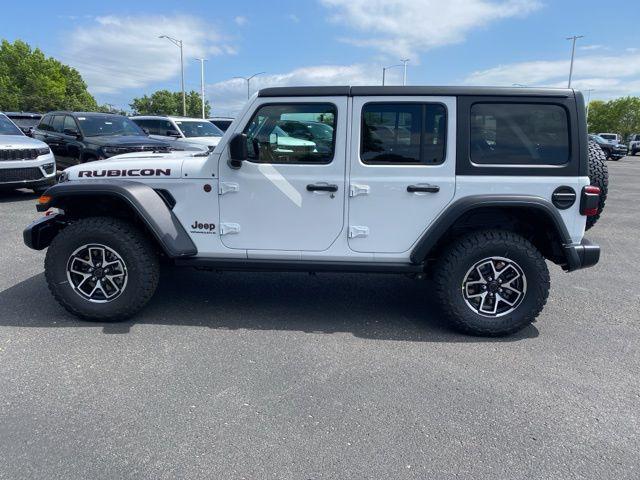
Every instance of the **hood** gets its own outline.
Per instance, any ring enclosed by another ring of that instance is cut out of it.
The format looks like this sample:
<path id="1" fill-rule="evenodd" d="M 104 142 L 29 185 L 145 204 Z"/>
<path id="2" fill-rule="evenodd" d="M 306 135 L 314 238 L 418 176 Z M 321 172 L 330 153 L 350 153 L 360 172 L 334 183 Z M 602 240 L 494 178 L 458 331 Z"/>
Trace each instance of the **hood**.
<path id="1" fill-rule="evenodd" d="M 69 180 L 83 179 L 82 180 L 114 178 L 140 181 L 146 179 L 153 180 L 175 178 L 181 178 L 182 164 L 188 156 L 183 152 L 175 152 L 164 154 L 138 152 L 115 156 L 105 160 L 99 160 L 70 167 L 64 170 Z"/>
<path id="2" fill-rule="evenodd" d="M 39 140 L 23 135 L 0 135 L 0 149 L 30 148 L 38 148 L 47 147 L 47 144 Z"/>
<path id="3" fill-rule="evenodd" d="M 100 146 L 164 146 L 168 146 L 168 143 L 141 135 L 125 136 L 112 135 L 114 136 L 92 136 L 84 137 L 85 142 Z"/>
<path id="4" fill-rule="evenodd" d="M 207 136 L 209 137 L 187 137 L 181 140 L 182 142 L 187 143 L 198 144 L 196 145 L 212 146 L 214 147 L 218 145 L 222 137 Z"/>

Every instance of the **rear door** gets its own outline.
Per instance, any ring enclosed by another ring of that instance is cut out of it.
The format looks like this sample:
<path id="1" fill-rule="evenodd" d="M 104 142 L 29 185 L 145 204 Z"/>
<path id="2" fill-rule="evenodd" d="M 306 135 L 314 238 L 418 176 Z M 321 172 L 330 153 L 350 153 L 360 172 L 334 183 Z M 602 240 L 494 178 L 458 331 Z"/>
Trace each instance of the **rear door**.
<path id="1" fill-rule="evenodd" d="M 348 212 L 349 224 L 349 247 L 358 252 L 395 253 L 408 252 L 421 235 L 452 200 L 455 192 L 455 135 L 456 99 L 452 97 L 357 97 L 353 99 Z"/>
<path id="2" fill-rule="evenodd" d="M 344 208 L 347 101 L 345 97 L 337 97 L 283 98 L 258 98 L 252 114 L 239 123 L 237 133 L 246 133 L 250 158 L 238 169 L 231 169 L 227 162 L 229 154 L 228 149 L 223 152 L 220 163 L 220 209 L 222 242 L 228 247 L 248 250 L 249 256 L 276 255 L 280 252 L 321 251 L 328 249 L 343 231 Z M 302 137 L 290 134 L 282 128 L 283 122 L 320 122 L 326 125 L 331 133 L 328 137 L 320 134 Z"/>

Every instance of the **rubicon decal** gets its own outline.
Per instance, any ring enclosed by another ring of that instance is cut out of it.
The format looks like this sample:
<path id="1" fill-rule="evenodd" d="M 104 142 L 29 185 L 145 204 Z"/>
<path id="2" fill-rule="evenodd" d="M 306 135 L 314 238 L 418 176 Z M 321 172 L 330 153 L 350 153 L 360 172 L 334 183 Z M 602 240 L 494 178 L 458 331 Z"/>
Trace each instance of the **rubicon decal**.
<path id="1" fill-rule="evenodd" d="M 82 170 L 78 172 L 78 177 L 96 178 L 101 177 L 136 177 L 143 176 L 147 177 L 156 176 L 171 176 L 171 168 L 147 168 L 145 169 L 132 169 L 122 170 L 118 169 L 102 170 Z"/>
<path id="2" fill-rule="evenodd" d="M 191 226 L 191 233 L 196 233 L 211 234 L 215 233 L 216 224 L 212 223 L 205 223 L 195 220 Z"/>

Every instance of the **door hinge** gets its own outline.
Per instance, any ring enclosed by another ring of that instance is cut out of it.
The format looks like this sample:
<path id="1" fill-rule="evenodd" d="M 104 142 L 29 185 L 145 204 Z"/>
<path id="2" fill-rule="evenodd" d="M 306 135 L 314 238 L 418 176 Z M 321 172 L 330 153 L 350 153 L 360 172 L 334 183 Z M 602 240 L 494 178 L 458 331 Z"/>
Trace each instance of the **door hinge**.
<path id="1" fill-rule="evenodd" d="M 369 234 L 369 227 L 365 226 L 350 226 L 349 228 L 348 237 L 350 238 L 367 237 Z"/>
<path id="2" fill-rule="evenodd" d="M 241 229 L 240 224 L 234 223 L 221 223 L 220 226 L 220 234 L 222 235 L 239 233 Z"/>
<path id="3" fill-rule="evenodd" d="M 350 197 L 354 197 L 360 195 L 368 195 L 370 190 L 370 185 L 352 184 L 351 183 L 349 191 L 349 195 Z"/>
<path id="4" fill-rule="evenodd" d="M 226 193 L 231 192 L 235 192 L 239 191 L 239 185 L 238 183 L 228 182 L 220 182 L 219 187 L 219 195 L 223 195 Z"/>

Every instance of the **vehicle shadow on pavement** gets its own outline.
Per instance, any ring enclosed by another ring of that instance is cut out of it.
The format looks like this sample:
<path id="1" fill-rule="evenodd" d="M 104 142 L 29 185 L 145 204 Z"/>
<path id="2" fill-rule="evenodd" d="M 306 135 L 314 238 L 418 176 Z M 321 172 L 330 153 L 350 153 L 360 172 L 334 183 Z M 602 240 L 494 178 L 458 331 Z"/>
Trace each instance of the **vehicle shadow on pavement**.
<path id="1" fill-rule="evenodd" d="M 0 203 L 6 203 L 24 201 L 29 200 L 33 200 L 35 206 L 35 202 L 38 197 L 38 195 L 31 190 L 0 190 Z"/>
<path id="2" fill-rule="evenodd" d="M 430 293 L 431 283 L 394 275 L 301 274 L 297 273 L 216 273 L 170 268 L 163 273 L 158 291 L 147 307 L 130 321 L 119 323 L 96 323 L 80 321 L 62 309 L 48 292 L 43 274 L 36 275 L 0 293 L 0 326 L 52 328 L 61 327 L 100 327 L 105 334 L 127 334 L 135 325 L 177 325 L 215 329 L 281 330 L 328 334 L 343 332 L 367 339 L 424 342 L 511 342 L 538 336 L 538 331 L 533 325 L 512 336 L 504 338 L 481 338 L 462 335 L 449 328 Z"/>

